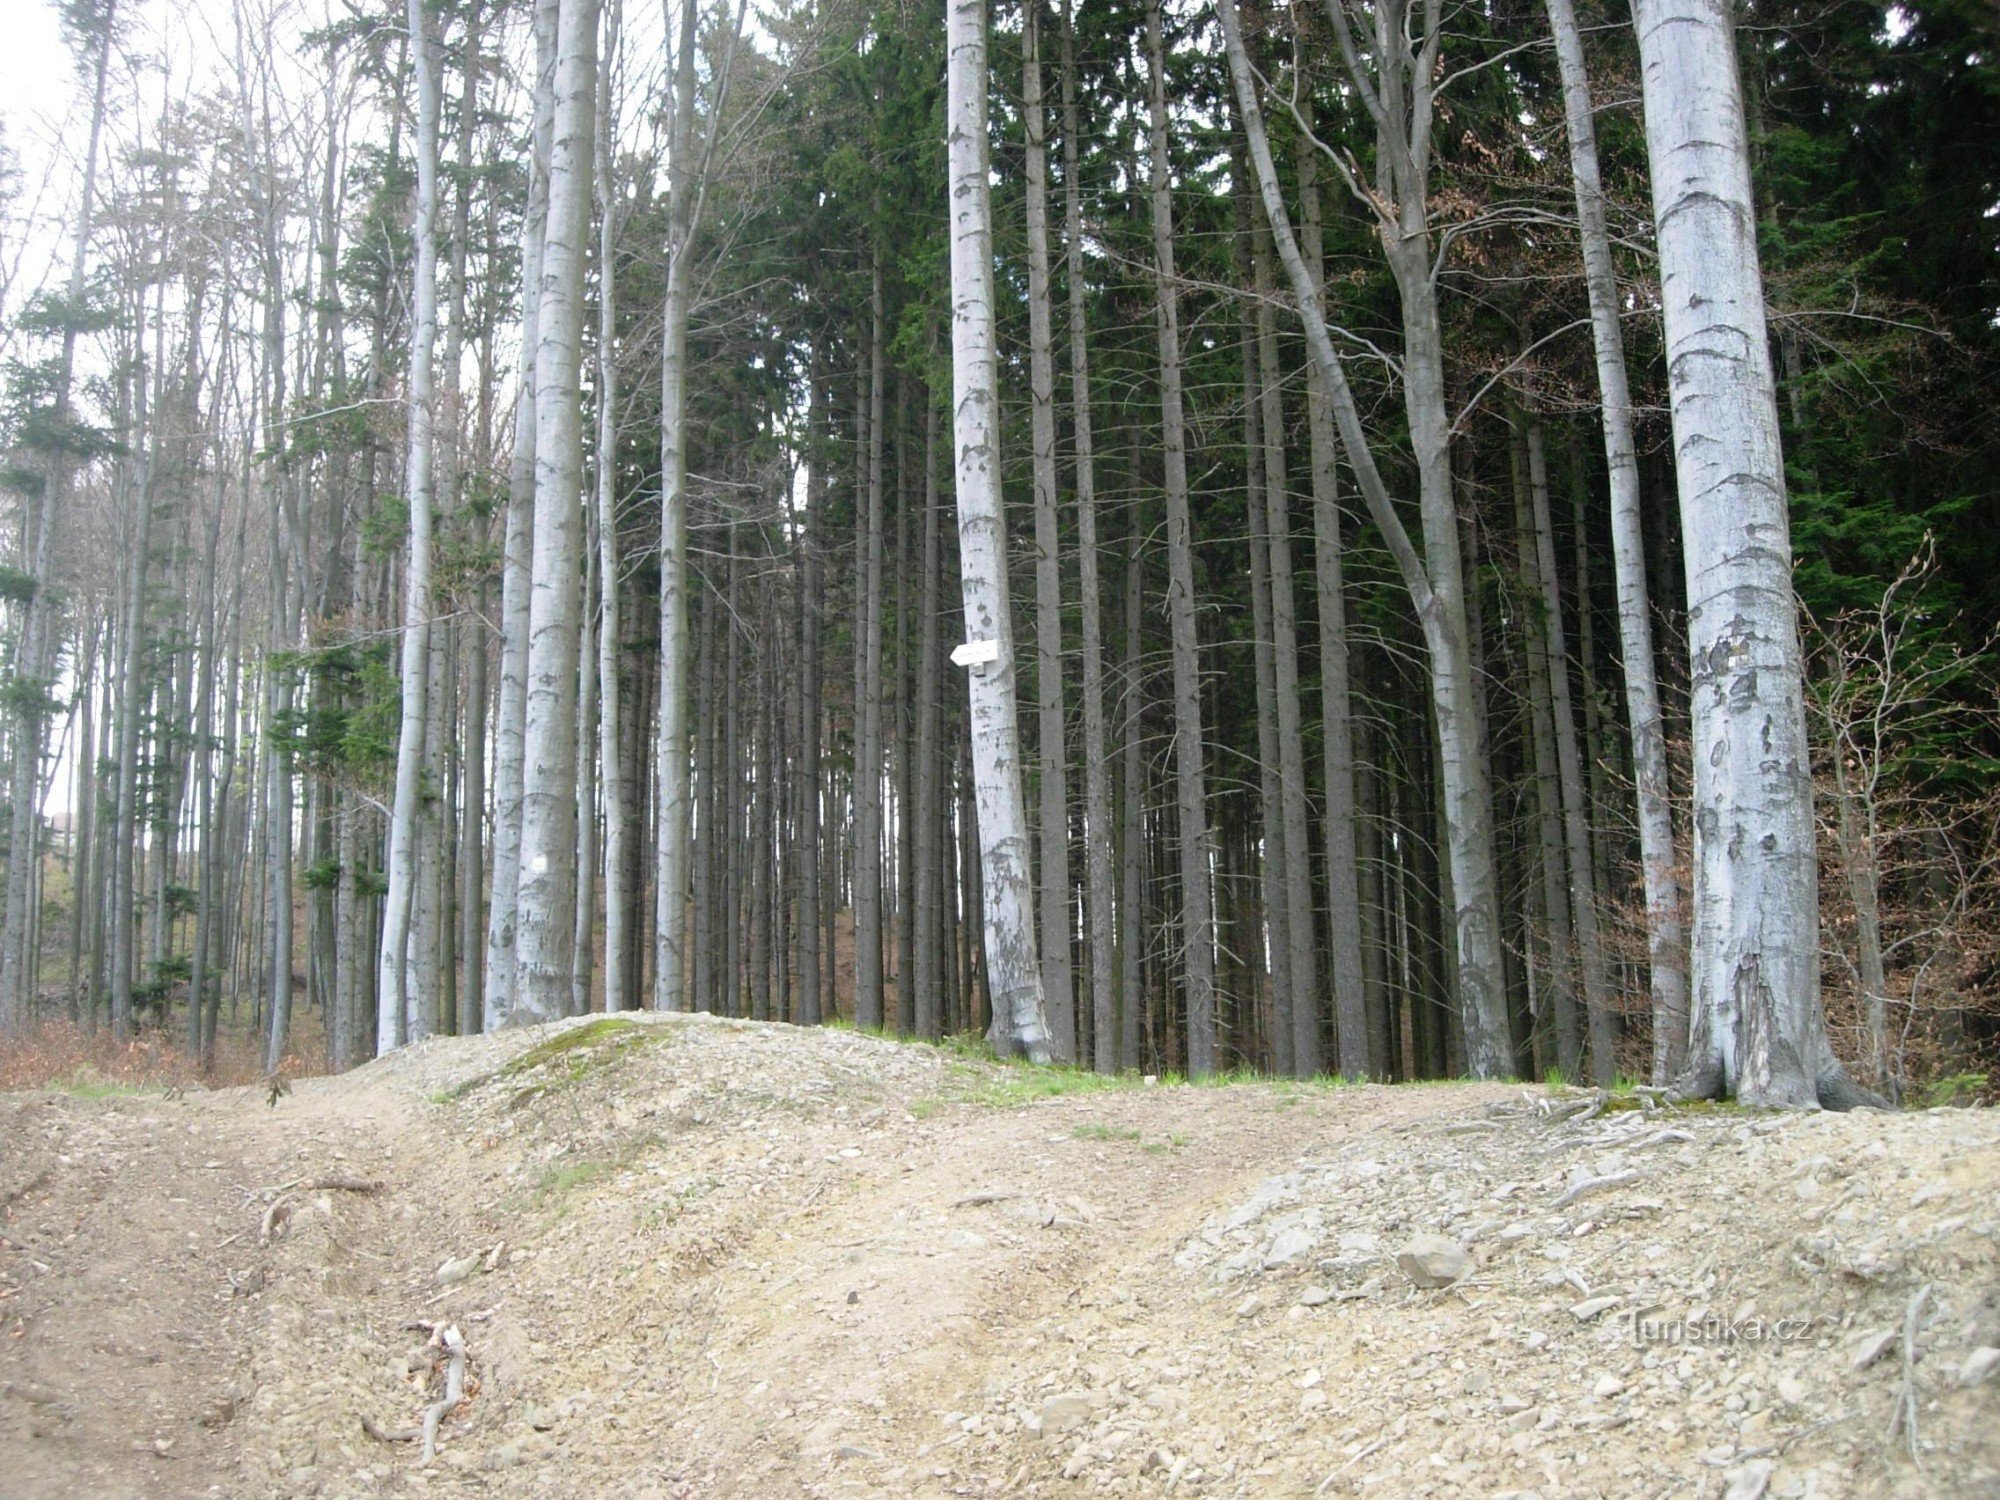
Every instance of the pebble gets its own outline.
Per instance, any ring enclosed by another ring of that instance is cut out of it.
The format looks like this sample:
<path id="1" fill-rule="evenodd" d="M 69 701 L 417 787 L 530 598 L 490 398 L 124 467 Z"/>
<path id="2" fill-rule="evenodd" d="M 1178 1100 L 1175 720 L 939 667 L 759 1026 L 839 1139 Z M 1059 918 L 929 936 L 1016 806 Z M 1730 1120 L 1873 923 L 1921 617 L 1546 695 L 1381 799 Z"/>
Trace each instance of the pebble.
<path id="1" fill-rule="evenodd" d="M 1316 1238 L 1304 1227 L 1292 1226 L 1280 1231 L 1272 1240 L 1264 1252 L 1262 1263 L 1265 1269 L 1275 1269 L 1301 1260 L 1315 1248 Z"/>
<path id="2" fill-rule="evenodd" d="M 1046 1398 L 1042 1403 L 1039 1414 L 1042 1432 L 1046 1435 L 1073 1430 L 1089 1420 L 1095 1405 L 1091 1395 L 1081 1392 L 1064 1392 Z"/>
<path id="3" fill-rule="evenodd" d="M 1470 1270 L 1470 1259 L 1463 1246 L 1456 1241 L 1440 1235 L 1424 1233 L 1413 1236 L 1397 1253 L 1398 1267 L 1419 1287 L 1433 1289 L 1448 1286 L 1466 1276 Z"/>
<path id="4" fill-rule="evenodd" d="M 1863 1371 L 1881 1358 L 1896 1343 L 1897 1333 L 1893 1328 L 1885 1328 L 1866 1335 L 1855 1343 L 1850 1362 L 1852 1370 Z"/>
<path id="5" fill-rule="evenodd" d="M 476 1252 L 469 1255 L 448 1259 L 439 1266 L 435 1274 L 436 1281 L 442 1285 L 452 1285 L 465 1280 L 481 1268 L 484 1258 L 482 1253 Z"/>
<path id="6" fill-rule="evenodd" d="M 1957 1373 L 1957 1384 L 1962 1387 L 1971 1387 L 1983 1383 L 2000 1365 L 2000 1349 L 1992 1346 L 1979 1346 L 1968 1352 Z"/>

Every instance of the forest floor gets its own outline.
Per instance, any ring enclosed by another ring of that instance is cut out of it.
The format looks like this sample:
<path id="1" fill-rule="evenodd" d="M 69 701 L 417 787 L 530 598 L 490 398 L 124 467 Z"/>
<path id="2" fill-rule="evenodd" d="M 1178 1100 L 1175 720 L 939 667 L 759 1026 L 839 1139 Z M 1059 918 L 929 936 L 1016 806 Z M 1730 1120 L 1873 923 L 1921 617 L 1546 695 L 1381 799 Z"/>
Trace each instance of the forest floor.
<path id="1" fill-rule="evenodd" d="M 7 1496 L 552 1495 L 583 1497 L 1066 1495 L 1948 1496 L 2000 1494 L 2000 1249 L 2000 1117 L 1988 1110 L 1774 1118 L 1721 1109 L 1575 1111 L 1581 1100 L 1516 1086 L 1115 1085 L 842 1032 L 645 1015 L 421 1045 L 342 1077 L 300 1081 L 273 1105 L 262 1091 L 0 1094 L 0 1492 Z M 442 1421 L 431 1463 L 411 1433 L 445 1385 L 444 1325 L 464 1338 L 467 1399 Z"/>

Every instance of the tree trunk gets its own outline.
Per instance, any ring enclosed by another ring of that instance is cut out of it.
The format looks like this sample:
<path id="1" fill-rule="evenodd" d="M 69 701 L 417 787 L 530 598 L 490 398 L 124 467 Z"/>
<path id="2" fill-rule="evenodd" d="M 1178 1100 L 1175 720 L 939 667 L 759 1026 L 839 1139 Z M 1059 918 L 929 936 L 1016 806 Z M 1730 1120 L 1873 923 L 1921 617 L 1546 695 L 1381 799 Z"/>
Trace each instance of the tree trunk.
<path id="1" fill-rule="evenodd" d="M 1283 823 L 1284 889 L 1292 987 L 1292 1042 L 1289 1052 L 1295 1077 L 1308 1078 L 1320 1071 L 1322 1055 L 1318 1019 L 1317 947 L 1300 696 L 1287 468 L 1284 458 L 1283 388 L 1270 274 L 1268 228 L 1259 220 L 1253 231 L 1253 258 L 1259 297 L 1255 314 L 1261 390 L 1274 673 L 1279 780 Z"/>
<path id="2" fill-rule="evenodd" d="M 913 822 L 913 1031 L 920 1039 L 936 1039 L 945 1021 L 941 1005 L 943 892 L 951 885 L 944 872 L 941 845 L 941 771 L 943 758 L 939 730 L 939 679 L 941 671 L 941 522 L 937 479 L 938 409 L 932 392 L 924 388 L 925 416 L 921 583 L 919 597 L 920 639 L 914 697 L 915 757 L 911 804 L 906 813 Z"/>
<path id="3" fill-rule="evenodd" d="M 516 994 L 518 900 L 526 768 L 525 745 L 533 539 L 535 524 L 536 421 L 542 272 L 548 205 L 548 176 L 553 146 L 556 36 L 560 0 L 535 0 L 533 15 L 537 71 L 533 95 L 528 201 L 522 227 L 522 320 L 518 394 L 503 548 L 498 701 L 494 775 L 494 848 L 487 944 L 487 999 L 483 1012 L 484 1029 L 491 1031 L 508 1024 Z"/>
<path id="4" fill-rule="evenodd" d="M 1269 1068 L 1280 1075 L 1293 1073 L 1295 992 L 1289 931 L 1290 909 L 1283 886 L 1287 875 L 1286 838 L 1277 741 L 1276 689 L 1272 644 L 1266 466 L 1270 451 L 1262 433 L 1265 412 L 1255 315 L 1246 304 L 1241 315 L 1244 423 L 1245 501 L 1251 596 L 1262 857 L 1257 861 L 1262 883 L 1261 919 L 1250 946 L 1252 974 L 1269 969 L 1271 1018 Z M 1249 241 L 1250 204 L 1243 200 L 1238 241 Z M 1239 255 L 1242 271 L 1250 271 L 1250 247 L 1244 242 Z"/>
<path id="5" fill-rule="evenodd" d="M 416 161 L 417 173 L 405 487 L 410 516 L 400 663 L 401 707 L 394 795 L 389 828 L 387 883 L 378 971 L 377 1055 L 387 1053 L 410 1039 L 409 1010 L 431 997 L 411 995 L 410 943 L 418 894 L 419 840 L 431 671 L 434 412 L 434 355 L 437 330 L 437 178 L 439 123 L 439 75 L 432 62 L 433 41 L 424 0 L 408 0 L 407 15 L 417 99 Z"/>
<path id="6" fill-rule="evenodd" d="M 854 894 L 855 1024 L 866 1029 L 881 1030 L 885 1018 L 882 955 L 882 829 L 883 821 L 882 666 L 884 455 L 886 416 L 887 317 L 879 248 L 872 256 L 863 490 L 863 510 L 859 540 L 863 550 L 856 563 L 857 615 L 855 622 L 861 654 L 856 687 Z"/>
<path id="7" fill-rule="evenodd" d="M 576 883 L 566 1015 L 582 1015 L 590 1012 L 595 968 L 595 890 L 598 872 L 597 809 L 599 660 L 600 652 L 596 630 L 600 615 L 593 589 L 596 571 L 595 504 L 585 505 L 585 574 L 579 632 L 577 733 L 574 752 L 575 842 L 573 857 Z"/>
<path id="8" fill-rule="evenodd" d="M 1570 154 L 1600 390 L 1604 441 L 1610 479 L 1611 529 L 1646 906 L 1652 1006 L 1652 1083 L 1663 1086 L 1680 1074 L 1685 1060 L 1689 1016 L 1688 986 L 1665 740 L 1654 661 L 1638 463 L 1619 315 L 1620 306 L 1597 153 L 1593 109 L 1582 43 L 1571 0 L 1547 0 L 1563 85 Z"/>
<path id="9" fill-rule="evenodd" d="M 1053 1058 L 1062 1063 L 1076 1060 L 1077 1048 L 1071 942 L 1066 711 L 1063 677 L 1062 600 L 1049 247 L 1046 119 L 1040 50 L 1042 0 L 1025 0 L 1022 39 L 1030 379 L 1030 414 L 1035 543 L 1040 865 L 1038 875 L 1041 968 Z"/>
<path id="10" fill-rule="evenodd" d="M 1063 2 L 1061 40 L 1061 92 L 1065 260 L 1079 564 L 1085 793 L 1084 823 L 1086 936 L 1092 1016 L 1092 1056 L 1096 1071 L 1111 1075 L 1133 1060 L 1121 1052 L 1117 1030 L 1116 945 L 1113 862 L 1115 846 L 1105 710 L 1104 657 L 1097 531 L 1096 482 L 1087 340 L 1088 328 L 1082 254 L 1083 236 L 1073 26 L 1069 0 Z"/>
<path id="11" fill-rule="evenodd" d="M 1311 356 L 1320 365 L 1347 457 L 1423 624 L 1431 664 L 1432 696 L 1443 776 L 1451 886 L 1454 893 L 1458 980 L 1469 1071 L 1477 1078 L 1503 1077 L 1512 1067 L 1501 975 L 1496 880 L 1488 774 L 1477 745 L 1477 722 L 1442 388 L 1442 357 L 1427 227 L 1422 218 L 1421 186 L 1429 152 L 1397 139 L 1390 120 L 1381 129 L 1384 151 L 1406 161 L 1392 225 L 1383 234 L 1405 308 L 1404 387 L 1417 465 L 1425 547 L 1421 560 L 1402 525 L 1364 437 L 1360 415 L 1328 331 L 1319 291 L 1292 234 L 1233 0 L 1218 2 L 1240 112 L 1268 222 L 1300 306 Z M 1409 115 L 1426 131 L 1436 36 L 1434 30 L 1407 69 L 1420 99 Z M 1380 109 L 1365 78 L 1356 73 L 1356 85 Z"/>
<path id="12" fill-rule="evenodd" d="M 1032 894 L 1015 709 L 1015 668 L 1000 483 L 1000 436 L 987 123 L 987 38 L 984 0 L 949 0 L 947 32 L 947 102 L 955 452 L 962 583 L 968 641 L 954 654 L 968 670 L 970 733 L 976 799 L 988 988 L 998 1049 L 1047 1063 L 1051 1054 L 1030 906 Z"/>
<path id="13" fill-rule="evenodd" d="M 596 149 L 599 226 L 598 265 L 599 290 L 597 452 L 596 496 L 600 614 L 598 627 L 599 731 L 604 826 L 605 914 L 604 1009 L 609 1014 L 632 1008 L 635 991 L 628 970 L 630 909 L 623 889 L 630 837 L 619 668 L 622 624 L 617 471 L 618 395 L 616 264 L 619 206 L 615 168 L 615 122 L 611 80 L 616 78 L 622 27 L 622 0 L 611 0 L 607 9 Z"/>
<path id="14" fill-rule="evenodd" d="M 1130 509 L 1126 540 L 1126 568 L 1123 592 L 1124 682 L 1120 711 L 1122 719 L 1120 841 L 1121 866 L 1120 1055 L 1124 1067 L 1140 1067 L 1140 1014 L 1144 1004 L 1144 958 L 1146 939 L 1144 896 L 1144 792 L 1143 589 L 1144 574 L 1142 510 L 1136 502 Z"/>
<path id="15" fill-rule="evenodd" d="M 1542 991 L 1553 1014 L 1557 1065 L 1571 1081 L 1581 1078 L 1583 1048 L 1576 1007 L 1574 930 L 1563 839 L 1562 797 L 1546 633 L 1540 621 L 1539 566 L 1529 489 L 1527 425 L 1517 410 L 1510 431 L 1511 478 L 1513 482 L 1518 588 L 1529 627 L 1522 634 L 1526 662 L 1536 829 L 1534 866 L 1539 878 L 1540 915 L 1546 930 L 1541 934 L 1529 933 L 1526 947 L 1532 984 L 1534 938 L 1543 938 L 1547 957 Z"/>
<path id="16" fill-rule="evenodd" d="M 808 475 L 807 507 L 798 544 L 800 555 L 795 596 L 799 658 L 794 842 L 797 877 L 795 929 L 798 952 L 798 1001 L 795 1018 L 801 1026 L 821 1023 L 821 895 L 820 814 L 822 789 L 820 719 L 820 601 L 819 535 L 826 501 L 823 466 L 814 459 Z M 811 408 L 807 415 L 808 433 L 817 434 L 825 405 L 816 367 L 807 376 Z"/>
<path id="17" fill-rule="evenodd" d="M 1731 12 L 1720 0 L 1636 0 L 1635 18 L 1640 48 L 1688 594 L 1694 838 L 1693 1039 L 1677 1092 L 1692 1096 L 1726 1094 L 1753 1105 L 1843 1107 L 1880 1101 L 1851 1082 L 1828 1044 L 1820 1002 L 1815 832 L 1784 476 Z"/>
<path id="18" fill-rule="evenodd" d="M 110 904 L 111 909 L 110 1010 L 113 1038 L 121 1043 L 131 1039 L 135 956 L 136 850 L 138 822 L 138 759 L 143 687 L 140 678 L 146 639 L 146 587 L 153 511 L 149 465 L 148 475 L 133 486 L 137 496 L 137 516 L 129 563 L 117 707 L 116 825 L 113 834 Z M 134 384 L 142 391 L 146 376 L 142 365 Z M 143 397 L 139 421 L 143 428 Z"/>
<path id="19" fill-rule="evenodd" d="M 1608 964 L 1600 930 L 1587 808 L 1588 794 L 1572 693 L 1555 555 L 1543 432 L 1540 423 L 1530 420 L 1527 432 L 1529 486 L 1540 597 L 1540 621 L 1545 637 L 1561 796 L 1563 832 L 1570 882 L 1570 901 L 1581 966 L 1589 1037 L 1591 1081 L 1605 1088 L 1615 1081 L 1618 1030 Z"/>
<path id="20" fill-rule="evenodd" d="M 44 473 L 32 531 L 30 565 L 33 590 L 26 603 L 15 672 L 16 684 L 10 788 L 11 852 L 4 880 L 4 929 L 0 929 L 0 1035 L 19 1035 L 34 1023 L 33 954 L 26 918 L 39 890 L 41 829 L 39 785 L 46 728 L 45 681 L 52 676 L 55 534 L 70 476 L 70 458 L 58 451 Z M 113 0 L 100 18 L 94 71 L 93 98 L 76 231 L 73 240 L 53 411 L 59 428 L 69 416 L 79 315 L 82 311 L 95 201 L 95 183 L 117 9 Z"/>
<path id="21" fill-rule="evenodd" d="M 596 0 L 560 0 L 548 211 L 542 250 L 535 388 L 535 499 L 529 617 L 520 865 L 516 897 L 515 987 L 506 1019 L 510 1025 L 546 1021 L 564 1014 L 570 993 L 575 893 L 575 750 L 577 731 L 581 422 L 579 392 L 583 288 L 591 193 L 596 23 Z"/>
<path id="22" fill-rule="evenodd" d="M 658 815 L 654 1007 L 666 1011 L 688 1010 L 690 846 L 691 831 L 689 694 L 691 685 L 688 622 L 686 391 L 687 338 L 693 270 L 689 245 L 695 175 L 692 168 L 697 11 L 695 0 L 681 0 L 669 159 L 669 216 L 662 318 L 661 377 L 660 690 L 656 768 Z"/>
<path id="23" fill-rule="evenodd" d="M 1164 49 L 1159 0 L 1147 0 L 1146 39 L 1150 81 L 1150 187 L 1162 417 L 1161 439 L 1169 557 L 1168 606 L 1174 684 L 1177 791 L 1180 834 L 1181 924 L 1190 1077 L 1206 1077 L 1217 1065 L 1212 894 L 1202 731 L 1199 648 L 1186 465 L 1177 275 L 1175 268 Z"/>
<path id="24" fill-rule="evenodd" d="M 1339 505 L 1334 417 L 1325 379 L 1317 361 L 1307 361 L 1308 430 L 1312 476 L 1315 576 L 1320 664 L 1325 830 L 1331 976 L 1333 986 L 1339 1072 L 1348 1078 L 1383 1077 L 1388 1062 L 1380 1046 L 1371 1045 L 1370 1012 L 1366 1001 L 1356 819 L 1355 763 L 1349 653 L 1343 571 L 1343 523 Z M 1324 286 L 1321 207 L 1315 146 L 1302 140 L 1297 154 L 1301 201 L 1301 249 L 1306 271 L 1316 289 Z"/>

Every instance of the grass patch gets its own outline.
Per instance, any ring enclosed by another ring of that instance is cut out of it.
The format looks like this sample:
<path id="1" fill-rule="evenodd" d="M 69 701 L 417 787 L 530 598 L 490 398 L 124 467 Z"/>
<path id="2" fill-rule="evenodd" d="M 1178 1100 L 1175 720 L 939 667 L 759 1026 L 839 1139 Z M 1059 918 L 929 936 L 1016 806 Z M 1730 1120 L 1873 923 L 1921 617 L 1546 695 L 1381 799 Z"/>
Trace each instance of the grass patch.
<path id="1" fill-rule="evenodd" d="M 615 1177 L 630 1167 L 649 1150 L 661 1144 L 662 1137 L 655 1133 L 645 1133 L 620 1144 L 609 1156 L 560 1161 L 546 1167 L 527 1196 L 532 1207 L 549 1211 L 558 1219 L 567 1214 L 571 1195 Z"/>
<path id="2" fill-rule="evenodd" d="M 1143 1133 L 1138 1129 L 1119 1127 L 1093 1123 L 1076 1126 L 1071 1133 L 1078 1139 L 1104 1141 L 1139 1141 Z"/>
<path id="3" fill-rule="evenodd" d="M 1075 1067 L 1061 1066 L 1041 1066 L 1020 1062 L 988 1062 L 980 1068 L 957 1064 L 952 1071 L 957 1086 L 950 1091 L 948 1101 L 996 1107 L 1019 1107 L 1051 1098 L 1132 1089 L 1142 1086 L 1137 1075 L 1104 1075 Z"/>
<path id="4" fill-rule="evenodd" d="M 108 1077 L 86 1070 L 77 1073 L 48 1080 L 44 1086 L 48 1089 L 78 1098 L 93 1099 L 158 1096 L 166 1092 L 168 1085 Z"/>
<path id="5" fill-rule="evenodd" d="M 666 1039 L 667 1028 L 640 1023 L 626 1016 L 601 1016 L 537 1042 L 499 1068 L 428 1096 L 435 1103 L 454 1103 L 491 1083 L 520 1078 L 543 1069 L 546 1074 L 518 1089 L 509 1104 L 516 1109 L 545 1094 L 573 1085 L 591 1073 L 615 1064 L 637 1047 Z"/>
<path id="6" fill-rule="evenodd" d="M 560 1198 L 577 1189 L 588 1186 L 614 1174 L 620 1164 L 612 1161 L 592 1160 L 558 1165 L 545 1170 L 532 1192 L 537 1205 L 544 1205 L 551 1199 Z"/>

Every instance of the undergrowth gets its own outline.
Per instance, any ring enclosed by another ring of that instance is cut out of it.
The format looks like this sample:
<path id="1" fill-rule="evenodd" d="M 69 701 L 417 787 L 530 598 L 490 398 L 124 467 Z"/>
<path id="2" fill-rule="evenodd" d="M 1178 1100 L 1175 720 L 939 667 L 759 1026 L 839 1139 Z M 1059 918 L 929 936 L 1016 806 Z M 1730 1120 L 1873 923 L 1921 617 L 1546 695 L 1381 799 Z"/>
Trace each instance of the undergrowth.
<path id="1" fill-rule="evenodd" d="M 128 1042 L 115 1041 L 107 1026 L 91 1031 L 67 1020 L 45 1020 L 25 1037 L 0 1040 L 0 1091 L 48 1089 L 88 1098 L 152 1095 L 178 1088 L 246 1086 L 264 1080 L 263 1039 L 251 1028 L 222 1028 L 217 1036 L 214 1063 L 206 1078 L 187 1051 L 178 1027 L 170 1032 L 153 1025 L 142 1025 Z M 279 1070 L 282 1077 L 292 1079 L 324 1073 L 324 1050 L 318 1043 L 316 1016 L 300 1017 L 300 1032 Z"/>

